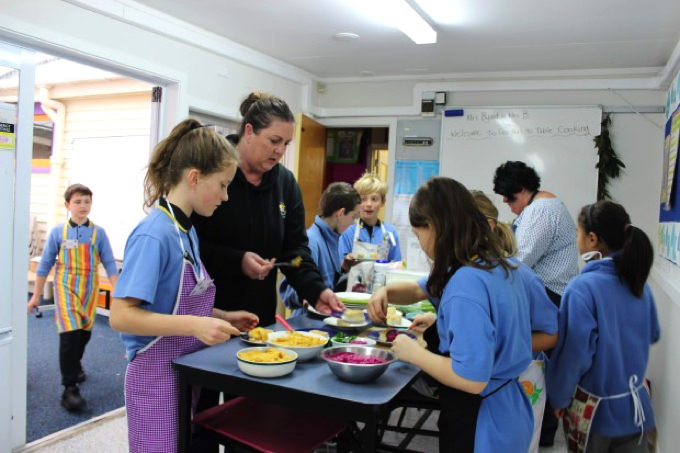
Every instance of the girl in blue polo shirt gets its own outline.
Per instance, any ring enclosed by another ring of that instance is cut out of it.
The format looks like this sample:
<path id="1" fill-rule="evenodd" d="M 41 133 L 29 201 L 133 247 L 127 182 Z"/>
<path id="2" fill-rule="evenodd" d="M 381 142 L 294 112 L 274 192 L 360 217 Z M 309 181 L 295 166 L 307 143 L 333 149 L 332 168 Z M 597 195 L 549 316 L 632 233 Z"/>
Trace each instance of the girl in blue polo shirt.
<path id="1" fill-rule="evenodd" d="M 644 232 L 631 224 L 630 217 L 621 205 L 608 201 L 601 201 L 582 208 L 578 220 L 577 244 L 583 259 L 587 262 L 580 275 L 571 280 L 565 291 L 559 311 L 559 339 L 547 367 L 548 395 L 558 417 L 563 417 L 569 451 L 604 452 L 612 451 L 647 452 L 646 434 L 654 425 L 654 418 L 648 391 L 643 385 L 650 347 L 660 338 L 660 328 L 653 296 L 646 282 L 653 260 L 653 247 Z"/>
<path id="2" fill-rule="evenodd" d="M 430 180 L 419 188 L 409 207 L 410 222 L 423 250 L 434 261 L 426 286 L 429 295 L 440 300 L 437 315 L 437 326 L 440 342 L 439 355 L 423 349 L 417 342 L 403 335 L 395 339 L 393 349 L 401 360 L 412 363 L 440 382 L 439 448 L 441 452 L 491 452 L 526 453 L 531 439 L 533 420 L 531 405 L 516 377 L 526 369 L 532 358 L 530 301 L 524 281 L 516 265 L 506 259 L 500 240 L 492 233 L 486 218 L 477 208 L 471 195 L 463 185 L 449 178 L 437 177 Z"/>
<path id="3" fill-rule="evenodd" d="M 126 372 L 125 394 L 130 452 L 176 452 L 178 384 L 172 365 L 173 359 L 204 347 L 225 341 L 242 330 L 249 330 L 258 323 L 257 316 L 243 311 L 229 312 L 213 309 L 215 287 L 201 262 L 196 233 L 189 219 L 193 211 L 209 217 L 220 203 L 228 201 L 227 189 L 234 176 L 239 159 L 236 150 L 221 135 L 193 120 L 185 120 L 174 128 L 170 135 L 158 144 L 152 155 L 145 180 L 146 205 L 150 207 L 158 200 L 158 205 L 132 232 L 126 244 L 122 272 L 115 289 L 110 319 L 111 327 L 122 332 L 129 362 Z"/>

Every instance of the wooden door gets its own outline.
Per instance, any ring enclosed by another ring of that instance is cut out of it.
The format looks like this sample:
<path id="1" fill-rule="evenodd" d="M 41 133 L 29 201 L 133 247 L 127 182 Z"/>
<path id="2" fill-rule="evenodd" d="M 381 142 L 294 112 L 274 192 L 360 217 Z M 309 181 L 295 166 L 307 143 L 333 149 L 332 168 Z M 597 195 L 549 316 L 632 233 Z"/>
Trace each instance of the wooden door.
<path id="1" fill-rule="evenodd" d="M 319 203 L 323 189 L 326 151 L 326 127 L 304 114 L 298 114 L 296 136 L 296 146 L 295 173 L 302 195 L 305 211 L 305 223 L 307 228 L 312 225 L 317 214 Z"/>

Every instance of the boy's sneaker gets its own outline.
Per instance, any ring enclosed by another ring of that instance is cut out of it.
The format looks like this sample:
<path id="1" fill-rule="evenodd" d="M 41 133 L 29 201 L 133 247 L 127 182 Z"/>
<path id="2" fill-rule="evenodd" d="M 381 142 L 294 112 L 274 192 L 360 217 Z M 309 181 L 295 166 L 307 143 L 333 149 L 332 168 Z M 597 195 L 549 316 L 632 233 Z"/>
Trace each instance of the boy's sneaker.
<path id="1" fill-rule="evenodd" d="M 76 379 L 77 383 L 81 383 L 85 381 L 86 381 L 87 377 L 84 371 L 81 368 L 81 370 L 78 374 Z"/>
<path id="2" fill-rule="evenodd" d="M 61 405 L 65 408 L 70 412 L 78 412 L 84 409 L 86 403 L 84 399 L 80 394 L 77 386 L 70 386 L 65 388 L 61 400 Z"/>

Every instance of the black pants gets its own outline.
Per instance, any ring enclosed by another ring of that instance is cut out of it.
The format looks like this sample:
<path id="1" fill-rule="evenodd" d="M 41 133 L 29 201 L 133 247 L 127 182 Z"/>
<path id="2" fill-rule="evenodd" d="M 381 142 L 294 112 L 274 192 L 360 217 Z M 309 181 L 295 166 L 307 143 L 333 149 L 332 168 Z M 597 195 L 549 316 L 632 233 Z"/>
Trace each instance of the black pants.
<path id="1" fill-rule="evenodd" d="M 479 395 L 467 393 L 441 384 L 439 391 L 439 396 L 441 407 L 438 423 L 439 433 L 439 453 L 473 453 L 477 420 L 482 399 Z"/>
<path id="2" fill-rule="evenodd" d="M 551 446 L 554 442 L 555 434 L 559 426 L 559 420 L 555 417 L 553 408 L 550 403 L 546 401 L 540 435 L 539 444 L 542 446 Z M 553 303 L 555 305 L 559 308 L 561 303 L 561 295 L 558 294 L 546 288 L 547 295 Z M 545 351 L 547 357 L 549 358 L 552 350 Z"/>
<path id="3" fill-rule="evenodd" d="M 71 386 L 76 385 L 78 375 L 82 370 L 81 361 L 86 347 L 91 337 L 91 331 L 79 329 L 67 332 L 63 332 L 59 334 L 59 355 L 60 369 L 62 376 L 62 385 L 67 386 Z"/>

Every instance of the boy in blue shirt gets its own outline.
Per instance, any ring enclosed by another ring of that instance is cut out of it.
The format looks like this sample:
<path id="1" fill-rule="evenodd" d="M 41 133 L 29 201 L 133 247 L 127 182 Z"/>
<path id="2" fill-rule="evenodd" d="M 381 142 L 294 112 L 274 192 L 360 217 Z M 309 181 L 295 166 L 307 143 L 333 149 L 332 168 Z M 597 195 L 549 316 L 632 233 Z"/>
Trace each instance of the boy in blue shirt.
<path id="1" fill-rule="evenodd" d="M 86 403 L 79 391 L 78 384 L 86 379 L 81 363 L 85 348 L 90 339 L 96 313 L 98 289 L 98 265 L 102 262 L 114 288 L 117 280 L 117 270 L 111 247 L 105 231 L 88 219 L 92 203 L 92 190 L 81 184 L 72 184 L 65 192 L 65 205 L 71 216 L 68 221 L 53 228 L 48 236 L 39 266 L 36 272 L 36 280 L 33 295 L 28 304 L 29 313 L 38 307 L 48 273 L 56 263 L 54 282 L 55 316 L 59 334 L 59 359 L 63 385 L 65 389 L 60 404 L 69 411 L 77 412 L 83 409 Z"/>
<path id="2" fill-rule="evenodd" d="M 358 207 L 361 202 L 360 196 L 350 184 L 343 182 L 337 182 L 329 185 L 323 193 L 319 205 L 319 214 L 315 218 L 314 224 L 307 231 L 311 255 L 319 270 L 326 285 L 336 291 L 345 289 L 336 287 L 340 283 L 341 271 L 340 260 L 337 252 L 340 235 L 358 218 Z M 281 283 L 279 289 L 282 301 L 287 307 L 293 310 L 292 315 L 303 314 L 302 303 L 295 291 L 289 284 L 285 278 Z"/>

